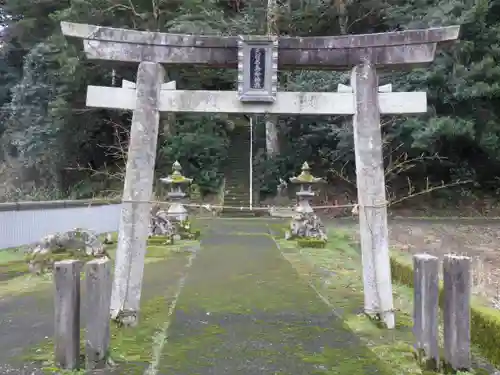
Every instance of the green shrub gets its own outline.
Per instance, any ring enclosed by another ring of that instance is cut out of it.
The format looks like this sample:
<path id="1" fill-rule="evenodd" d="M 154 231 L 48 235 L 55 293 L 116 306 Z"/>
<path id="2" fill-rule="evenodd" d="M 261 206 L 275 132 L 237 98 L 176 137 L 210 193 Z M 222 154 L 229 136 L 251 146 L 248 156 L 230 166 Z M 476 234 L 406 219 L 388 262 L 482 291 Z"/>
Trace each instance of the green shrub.
<path id="1" fill-rule="evenodd" d="M 500 365 L 500 352 L 498 349 L 500 346 L 500 311 L 494 309 L 489 307 L 482 306 L 478 306 L 473 303 L 471 307 L 471 339 L 473 344 L 479 348 L 482 354 L 486 358 L 495 366 Z M 414 284 L 414 277 L 412 265 L 394 257 L 390 258 L 392 280 L 397 283 L 413 288 Z M 439 286 L 439 303 L 442 309 L 444 303 L 444 294 L 442 285 Z"/>
<path id="2" fill-rule="evenodd" d="M 200 202 L 202 201 L 202 197 L 201 190 L 199 186 L 199 185 L 193 183 L 193 184 L 190 185 L 189 190 L 189 197 L 191 201 L 196 202 Z"/>
<path id="3" fill-rule="evenodd" d="M 414 284 L 414 279 L 412 266 L 397 259 L 391 256 L 390 260 L 391 272 L 392 280 L 397 283 L 413 288 Z"/>
<path id="4" fill-rule="evenodd" d="M 149 238 L 147 242 L 147 245 L 174 245 L 174 241 L 173 237 L 169 236 L 156 236 Z"/>
<path id="5" fill-rule="evenodd" d="M 301 239 L 297 239 L 297 244 L 299 248 L 323 248 L 327 245 L 325 240 L 309 238 L 299 238 Z"/>
<path id="6" fill-rule="evenodd" d="M 181 163 L 183 170 L 182 172 L 185 177 L 193 178 L 197 186 L 197 190 L 194 195 L 203 196 L 208 193 L 216 193 L 223 178 L 223 162 L 226 158 L 228 149 L 230 143 L 229 138 L 223 127 L 209 115 L 205 116 L 196 116 L 196 119 L 187 115 L 183 115 L 176 118 L 178 132 L 175 134 L 165 139 L 159 147 L 158 154 L 158 159 L 162 162 L 158 165 L 157 170 L 164 174 L 170 173 L 172 163 L 177 160 Z"/>
<path id="7" fill-rule="evenodd" d="M 194 229 L 190 221 L 188 220 L 184 220 L 186 221 L 181 221 L 178 225 L 178 231 L 181 238 L 181 239 L 194 240 L 198 240 L 201 235 L 201 231 L 197 229 Z"/>
<path id="8" fill-rule="evenodd" d="M 472 306 L 471 311 L 471 337 L 472 341 L 480 350 L 484 356 L 496 366 L 500 365 L 500 352 L 498 349 L 500 345 L 500 312 L 491 308 L 479 306 Z"/>
<path id="9" fill-rule="evenodd" d="M 181 232 L 183 233 L 179 233 L 181 240 L 195 240 L 195 234 L 190 232 Z"/>
<path id="10" fill-rule="evenodd" d="M 193 231 L 194 239 L 197 240 L 201 237 L 201 231 L 199 230 L 195 230 Z"/>

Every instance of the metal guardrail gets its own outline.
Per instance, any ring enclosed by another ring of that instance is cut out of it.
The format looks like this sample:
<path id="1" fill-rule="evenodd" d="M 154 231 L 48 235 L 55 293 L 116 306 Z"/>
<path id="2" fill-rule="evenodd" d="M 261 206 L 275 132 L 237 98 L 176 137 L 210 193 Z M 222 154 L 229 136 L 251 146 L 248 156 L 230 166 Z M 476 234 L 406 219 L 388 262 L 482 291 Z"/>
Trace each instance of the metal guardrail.
<path id="1" fill-rule="evenodd" d="M 120 200 L 63 200 L 59 201 L 37 201 L 0 203 L 0 249 L 16 247 L 33 244 L 48 234 L 67 231 L 77 228 L 86 229 L 101 233 L 118 231 L 121 206 Z"/>
<path id="2" fill-rule="evenodd" d="M 98 199 L 96 200 L 65 200 L 43 201 L 28 201 L 10 202 L 0 203 L 0 212 L 7 211 L 16 211 L 33 210 L 52 209 L 64 208 L 81 207 L 92 207 L 105 205 L 120 204 L 122 200 L 118 199 L 111 199 L 107 200 L 103 199 Z"/>

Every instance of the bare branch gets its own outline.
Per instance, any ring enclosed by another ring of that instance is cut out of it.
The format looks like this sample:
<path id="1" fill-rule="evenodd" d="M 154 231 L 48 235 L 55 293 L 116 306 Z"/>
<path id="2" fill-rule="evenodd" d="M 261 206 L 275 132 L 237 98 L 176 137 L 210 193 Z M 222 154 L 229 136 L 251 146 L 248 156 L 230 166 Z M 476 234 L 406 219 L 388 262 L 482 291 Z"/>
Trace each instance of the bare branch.
<path id="1" fill-rule="evenodd" d="M 373 8 L 375 9 L 372 9 L 368 12 L 362 16 L 354 20 L 346 27 L 346 31 L 349 32 L 353 25 L 364 20 L 365 19 L 375 12 L 377 9 Z"/>
<path id="2" fill-rule="evenodd" d="M 408 194 L 401 198 L 388 201 L 388 207 L 402 202 L 408 199 L 412 198 L 435 191 L 452 187 L 469 183 L 474 182 L 471 180 L 467 180 L 461 181 L 459 180 L 451 183 L 445 184 L 443 182 L 439 185 L 432 186 L 427 179 L 426 188 L 420 191 L 415 192 L 415 188 L 411 185 L 411 181 L 408 179 L 409 185 Z"/>
<path id="3" fill-rule="evenodd" d="M 349 163 L 347 160 L 342 166 L 340 170 L 333 168 L 327 171 L 333 174 L 338 178 L 351 185 L 356 186 L 356 183 L 350 179 L 348 177 L 346 173 L 346 167 Z"/>
<path id="4" fill-rule="evenodd" d="M 448 183 L 432 184 L 427 177 L 422 183 L 416 183 L 406 176 L 406 190 L 403 197 L 397 197 L 396 189 L 392 189 L 388 182 L 395 179 L 401 180 L 403 175 L 420 164 L 434 160 L 441 161 L 447 159 L 436 154 L 430 155 L 421 154 L 415 157 L 410 157 L 407 152 L 402 152 L 405 146 L 402 142 L 395 146 L 393 144 L 393 140 L 388 137 L 384 137 L 382 143 L 384 158 L 386 162 L 386 166 L 384 172 L 386 184 L 386 191 L 388 206 L 392 206 L 412 198 L 436 191 L 473 182 L 470 180 L 458 180 Z M 332 168 L 328 171 L 342 181 L 347 183 L 352 186 L 356 186 L 355 180 L 351 179 L 346 172 L 347 166 L 350 162 L 344 162 L 340 168 Z M 330 203 L 332 200 L 325 197 L 326 202 Z M 337 205 L 337 200 L 333 201 Z M 341 212 L 337 209 L 336 213 Z"/>
<path id="5" fill-rule="evenodd" d="M 91 166 L 86 166 L 78 165 L 75 167 L 66 168 L 70 170 L 82 171 L 90 173 L 93 177 L 96 176 L 103 177 L 111 180 L 123 182 L 125 177 L 125 172 L 128 150 L 129 130 L 120 124 L 112 121 L 107 122 L 112 126 L 113 126 L 115 138 L 115 144 L 111 145 L 97 145 L 105 150 L 105 155 L 109 157 L 114 161 L 113 165 L 109 167 L 105 164 L 103 168 L 97 170 Z"/>

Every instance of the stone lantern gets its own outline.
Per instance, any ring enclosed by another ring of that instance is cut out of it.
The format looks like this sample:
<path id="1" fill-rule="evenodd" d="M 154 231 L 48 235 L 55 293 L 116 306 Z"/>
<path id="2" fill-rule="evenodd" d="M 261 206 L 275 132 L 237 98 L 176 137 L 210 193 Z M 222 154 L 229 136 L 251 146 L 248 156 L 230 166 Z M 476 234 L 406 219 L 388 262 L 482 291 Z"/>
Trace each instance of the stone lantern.
<path id="1" fill-rule="evenodd" d="M 169 218 L 179 222 L 183 222 L 187 220 L 188 216 L 187 211 L 182 202 L 186 196 L 185 192 L 188 186 L 192 183 L 193 179 L 183 176 L 181 172 L 182 168 L 179 162 L 177 160 L 173 165 L 173 170 L 172 174 L 165 178 L 161 178 L 160 181 L 164 183 L 170 187 L 167 196 L 172 202 L 167 212 Z"/>
<path id="2" fill-rule="evenodd" d="M 290 228 L 290 232 L 287 232 L 287 239 L 296 238 L 311 238 L 325 240 L 325 242 L 327 238 L 324 227 L 319 217 L 316 216 L 310 203 L 315 194 L 312 187 L 320 183 L 325 183 L 325 180 L 313 176 L 310 172 L 310 168 L 307 162 L 304 162 L 300 175 L 290 178 L 290 184 L 298 185 L 300 189 L 296 193 L 299 202 L 295 208 L 295 214 L 291 222 Z"/>

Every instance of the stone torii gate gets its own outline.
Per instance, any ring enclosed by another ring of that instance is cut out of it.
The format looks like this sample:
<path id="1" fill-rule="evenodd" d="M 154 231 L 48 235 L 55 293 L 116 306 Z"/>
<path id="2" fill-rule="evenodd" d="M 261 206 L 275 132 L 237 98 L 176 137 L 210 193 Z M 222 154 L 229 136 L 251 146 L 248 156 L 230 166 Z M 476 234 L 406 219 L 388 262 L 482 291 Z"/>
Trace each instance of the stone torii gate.
<path id="1" fill-rule="evenodd" d="M 374 34 L 327 37 L 304 37 L 250 36 L 246 37 L 182 35 L 121 29 L 82 24 L 61 22 L 63 35 L 83 39 L 84 49 L 89 59 L 111 60 L 138 63 L 137 83 L 124 82 L 122 88 L 89 86 L 87 93 L 87 105 L 93 107 L 125 109 L 133 111 L 129 149 L 126 170 L 115 273 L 111 305 L 112 317 L 135 323 L 139 309 L 150 206 L 139 202 L 149 201 L 152 193 L 153 177 L 160 112 L 208 112 L 314 115 L 353 115 L 365 303 L 365 312 L 370 315 L 378 315 L 389 329 L 395 326 L 390 272 L 387 215 L 380 121 L 380 114 L 413 114 L 427 112 L 426 92 L 392 93 L 392 87 L 386 85 L 379 88 L 376 69 L 408 68 L 427 65 L 433 61 L 438 44 L 455 41 L 459 33 L 459 26 Z M 198 91 L 176 90 L 175 82 L 164 83 L 164 66 L 180 64 L 238 69 L 238 91 Z M 283 69 L 332 70 L 352 70 L 351 87 L 341 85 L 337 93 L 317 92 L 277 92 L 277 68 Z"/>

